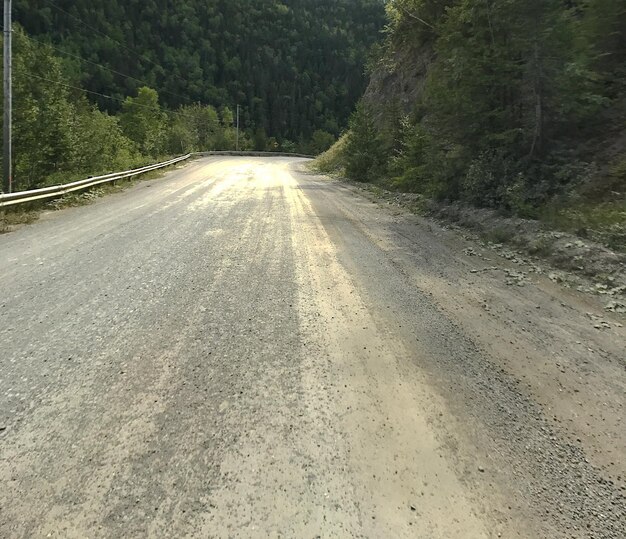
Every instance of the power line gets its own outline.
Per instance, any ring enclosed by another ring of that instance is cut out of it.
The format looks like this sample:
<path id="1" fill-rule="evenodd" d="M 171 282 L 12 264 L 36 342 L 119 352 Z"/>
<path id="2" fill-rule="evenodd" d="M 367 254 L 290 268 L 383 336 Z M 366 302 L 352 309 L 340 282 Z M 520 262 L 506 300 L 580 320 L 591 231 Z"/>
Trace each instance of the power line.
<path id="1" fill-rule="evenodd" d="M 31 41 L 39 44 L 44 46 L 48 46 L 57 51 L 68 56 L 93 65 L 99 67 L 108 71 L 126 78 L 131 79 L 137 82 L 144 84 L 149 85 L 147 82 L 129 75 L 122 73 L 98 63 L 81 57 L 67 51 L 61 49 L 51 44 L 34 38 L 26 34 L 23 34 L 27 39 Z"/>
<path id="2" fill-rule="evenodd" d="M 154 85 L 153 84 L 141 79 L 123 73 L 98 63 L 87 59 L 59 48 L 47 42 L 39 40 L 25 33 L 21 33 L 22 36 L 31 41 L 39 44 L 43 46 L 48 46 L 57 51 L 68 56 L 93 65 L 118 75 L 135 81 L 150 87 Z M 159 94 L 168 94 L 179 98 L 188 102 L 188 98 L 167 90 L 157 89 Z M 0 30 L 4 30 L 4 26 L 0 26 Z"/>
<path id="3" fill-rule="evenodd" d="M 70 89 L 79 91 L 122 103 L 125 103 L 125 99 L 118 98 L 98 92 L 89 90 L 65 83 L 30 73 L 21 70 L 19 73 L 28 78 L 32 78 L 58 85 Z M 180 112 L 169 110 L 165 110 L 166 113 L 180 116 L 189 119 L 194 118 L 191 115 Z M 139 104 L 135 102 L 132 105 L 154 111 L 154 108 L 149 106 Z"/>
<path id="4" fill-rule="evenodd" d="M 136 51 L 130 47 L 113 38 L 100 30 L 88 24 L 84 21 L 78 17 L 64 10 L 50 0 L 45 0 L 47 3 L 59 11 L 79 22 L 80 24 L 115 43 L 121 47 L 132 53 L 139 58 L 144 60 L 163 70 L 165 69 L 157 63 Z"/>
<path id="5" fill-rule="evenodd" d="M 152 84 L 146 81 L 123 73 L 98 63 L 87 59 L 59 48 L 49 43 L 37 39 L 23 33 L 24 36 L 31 41 L 44 46 L 48 46 L 57 51 L 68 56 L 90 64 L 101 68 L 105 70 L 123 77 L 130 79 L 147 86 L 152 86 Z M 158 90 L 159 94 L 168 94 L 179 98 L 188 102 L 188 98 L 167 90 Z"/>
<path id="6" fill-rule="evenodd" d="M 89 90 L 65 83 L 30 73 L 24 71 L 20 71 L 20 74 L 28 78 L 32 78 L 51 83 L 59 85 L 67 88 L 76 90 L 93 95 L 116 101 L 123 103 L 125 100 L 123 99 L 93 91 Z M 136 104 L 139 106 L 152 109 L 152 107 L 148 107 L 143 105 Z"/>

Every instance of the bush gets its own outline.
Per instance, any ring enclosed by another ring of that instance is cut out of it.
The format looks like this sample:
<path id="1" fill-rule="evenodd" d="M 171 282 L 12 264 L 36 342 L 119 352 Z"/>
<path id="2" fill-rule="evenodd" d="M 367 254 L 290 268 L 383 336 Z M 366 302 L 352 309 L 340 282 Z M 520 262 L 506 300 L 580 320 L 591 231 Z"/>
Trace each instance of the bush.
<path id="1" fill-rule="evenodd" d="M 320 130 L 316 130 L 313 134 L 310 142 L 301 146 L 302 152 L 312 155 L 319 155 L 328 150 L 336 141 L 336 137 L 327 131 Z"/>
<path id="2" fill-rule="evenodd" d="M 347 136 L 345 152 L 345 167 L 346 175 L 351 179 L 363 182 L 371 182 L 379 179 L 384 173 L 386 166 L 386 153 L 383 142 L 374 123 L 371 113 L 362 101 L 358 106 L 350 121 L 350 130 Z"/>
<path id="3" fill-rule="evenodd" d="M 332 174 L 341 173 L 345 166 L 345 154 L 348 136 L 343 134 L 335 144 L 317 158 L 314 163 L 314 169 L 325 174 Z"/>

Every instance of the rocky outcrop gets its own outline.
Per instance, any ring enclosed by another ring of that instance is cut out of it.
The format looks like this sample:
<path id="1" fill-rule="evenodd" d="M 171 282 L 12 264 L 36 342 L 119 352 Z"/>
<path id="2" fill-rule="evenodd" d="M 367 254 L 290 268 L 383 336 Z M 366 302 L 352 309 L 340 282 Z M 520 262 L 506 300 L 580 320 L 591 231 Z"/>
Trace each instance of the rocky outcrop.
<path id="1" fill-rule="evenodd" d="M 382 122 L 384 112 L 393 107 L 402 114 L 411 114 L 424 91 L 429 69 L 433 62 L 434 54 L 432 48 L 428 47 L 419 50 L 411 49 L 402 49 L 394 52 L 391 58 L 381 62 L 371 75 L 370 81 L 364 96 L 364 101 L 372 106 L 374 115 L 378 122 Z"/>

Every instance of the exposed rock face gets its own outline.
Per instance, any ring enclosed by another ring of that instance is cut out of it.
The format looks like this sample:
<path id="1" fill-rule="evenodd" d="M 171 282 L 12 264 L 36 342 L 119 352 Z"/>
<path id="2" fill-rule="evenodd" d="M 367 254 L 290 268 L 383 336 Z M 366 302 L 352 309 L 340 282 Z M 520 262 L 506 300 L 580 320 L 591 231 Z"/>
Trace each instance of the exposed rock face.
<path id="1" fill-rule="evenodd" d="M 427 47 L 419 50 L 411 49 L 398 50 L 394 52 L 392 58 L 386 62 L 381 62 L 381 66 L 372 73 L 369 85 L 364 96 L 364 100 L 371 105 L 378 122 L 382 122 L 383 112 L 390 107 L 395 107 L 399 113 L 410 114 L 424 91 L 429 69 L 433 62 L 434 54 L 432 48 Z"/>

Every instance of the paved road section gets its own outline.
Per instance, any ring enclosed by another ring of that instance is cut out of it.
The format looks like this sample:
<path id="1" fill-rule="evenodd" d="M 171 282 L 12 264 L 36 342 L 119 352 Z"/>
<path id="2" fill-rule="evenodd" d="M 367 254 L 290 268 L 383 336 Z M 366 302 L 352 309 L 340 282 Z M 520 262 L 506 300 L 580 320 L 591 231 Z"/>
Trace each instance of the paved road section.
<path id="1" fill-rule="evenodd" d="M 506 270 L 512 263 L 469 244 L 453 232 L 362 197 L 354 188 L 306 172 L 304 160 L 281 158 L 207 158 L 88 205 L 48 214 L 36 223 L 0 237 L 0 536 L 9 538 L 256 537 L 480 538 L 497 537 L 573 537 L 622 538 L 626 535 L 624 329 L 594 302 L 535 276 L 522 286 L 506 284 Z M 598 330 L 595 316 L 607 322 Z"/>

